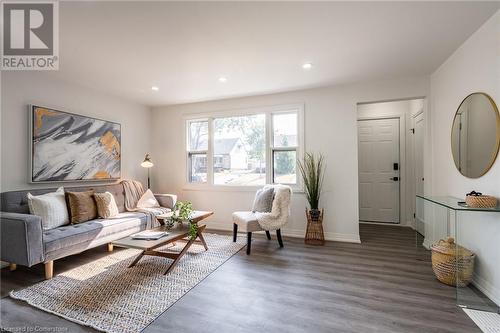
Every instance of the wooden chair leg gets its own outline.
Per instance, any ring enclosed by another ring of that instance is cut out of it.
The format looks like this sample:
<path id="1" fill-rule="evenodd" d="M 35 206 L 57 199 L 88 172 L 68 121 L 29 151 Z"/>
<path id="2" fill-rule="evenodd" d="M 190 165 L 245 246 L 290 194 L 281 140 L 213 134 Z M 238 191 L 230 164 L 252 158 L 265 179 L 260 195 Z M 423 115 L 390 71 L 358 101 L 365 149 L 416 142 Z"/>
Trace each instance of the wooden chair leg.
<path id="1" fill-rule="evenodd" d="M 14 263 L 10 263 L 9 266 L 10 271 L 15 271 L 17 268 L 17 264 Z"/>
<path id="2" fill-rule="evenodd" d="M 47 261 L 49 262 L 45 262 L 45 278 L 47 279 L 51 279 L 53 276 L 53 261 Z"/>
<path id="3" fill-rule="evenodd" d="M 253 233 L 249 232 L 247 234 L 247 247 L 246 254 L 249 255 L 250 255 L 251 251 L 251 242 L 252 234 Z"/>
<path id="4" fill-rule="evenodd" d="M 265 231 L 266 235 L 268 240 L 271 240 L 271 236 L 270 231 Z"/>
<path id="5" fill-rule="evenodd" d="M 114 248 L 112 243 L 109 243 L 107 244 L 108 252 L 112 252 Z"/>
<path id="6" fill-rule="evenodd" d="M 278 229 L 277 228 L 276 233 L 278 241 L 280 247 L 282 248 L 284 247 L 281 235 L 281 231 L 282 230 Z"/>
<path id="7" fill-rule="evenodd" d="M 235 222 L 233 225 L 233 242 L 236 242 L 237 238 L 238 226 Z"/>

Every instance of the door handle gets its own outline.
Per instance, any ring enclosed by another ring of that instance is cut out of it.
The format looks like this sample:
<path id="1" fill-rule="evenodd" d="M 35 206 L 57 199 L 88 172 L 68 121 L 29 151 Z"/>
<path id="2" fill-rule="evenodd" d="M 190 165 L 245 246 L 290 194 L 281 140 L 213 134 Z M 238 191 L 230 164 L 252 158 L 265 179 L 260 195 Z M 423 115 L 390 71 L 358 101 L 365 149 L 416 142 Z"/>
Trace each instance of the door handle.
<path id="1" fill-rule="evenodd" d="M 394 177 L 390 178 L 390 180 L 397 181 L 399 180 L 399 177 Z"/>

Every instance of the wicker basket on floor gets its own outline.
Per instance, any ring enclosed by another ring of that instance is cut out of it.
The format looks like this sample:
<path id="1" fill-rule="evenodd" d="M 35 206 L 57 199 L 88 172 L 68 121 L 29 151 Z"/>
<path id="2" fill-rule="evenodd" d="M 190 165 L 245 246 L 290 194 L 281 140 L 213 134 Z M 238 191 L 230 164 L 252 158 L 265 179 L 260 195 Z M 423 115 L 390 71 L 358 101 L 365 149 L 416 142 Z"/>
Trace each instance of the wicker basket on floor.
<path id="1" fill-rule="evenodd" d="M 323 209 L 317 220 L 312 219 L 310 212 L 306 208 L 307 226 L 305 238 L 305 244 L 312 245 L 324 245 L 325 241 L 324 239 L 324 235 L 322 223 L 324 210 Z"/>
<path id="2" fill-rule="evenodd" d="M 454 243 L 454 239 L 450 237 L 446 240 L 441 240 L 437 243 L 431 246 L 432 252 L 432 268 L 438 280 L 443 283 L 453 286 L 465 287 L 471 282 L 474 268 L 474 264 L 475 254 L 469 250 Z"/>

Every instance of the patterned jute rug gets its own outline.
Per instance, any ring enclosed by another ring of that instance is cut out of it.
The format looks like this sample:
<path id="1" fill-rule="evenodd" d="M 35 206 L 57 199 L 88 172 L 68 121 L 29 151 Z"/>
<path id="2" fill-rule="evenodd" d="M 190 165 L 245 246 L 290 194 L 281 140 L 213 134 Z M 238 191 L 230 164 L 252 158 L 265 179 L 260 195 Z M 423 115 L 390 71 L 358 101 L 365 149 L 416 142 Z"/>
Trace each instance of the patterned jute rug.
<path id="1" fill-rule="evenodd" d="M 164 311 L 242 248 L 245 244 L 239 239 L 237 243 L 233 243 L 231 237 L 212 234 L 204 234 L 209 250 L 205 251 L 201 245 L 194 244 L 171 272 L 167 275 L 162 275 L 172 260 L 165 258 L 145 256 L 133 268 L 126 268 L 140 251 L 132 249 L 119 250 L 99 259 L 58 275 L 53 278 L 19 291 L 12 291 L 9 296 L 25 301 L 31 305 L 74 322 L 107 332 L 125 333 L 140 332 Z M 177 243 L 177 245 L 167 249 L 180 251 L 184 243 Z"/>

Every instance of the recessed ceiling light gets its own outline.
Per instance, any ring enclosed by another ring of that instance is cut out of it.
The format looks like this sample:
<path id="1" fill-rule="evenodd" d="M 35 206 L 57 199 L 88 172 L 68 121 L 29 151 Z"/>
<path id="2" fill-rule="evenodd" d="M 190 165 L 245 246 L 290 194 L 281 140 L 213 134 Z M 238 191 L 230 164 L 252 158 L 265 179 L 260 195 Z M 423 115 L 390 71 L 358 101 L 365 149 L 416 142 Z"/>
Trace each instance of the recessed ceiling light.
<path id="1" fill-rule="evenodd" d="M 159 91 L 159 87 L 155 86 L 152 86 L 151 89 L 153 91 Z"/>
<path id="2" fill-rule="evenodd" d="M 219 83 L 220 82 L 224 83 L 225 81 L 226 83 L 227 79 L 226 77 L 219 77 L 218 81 L 219 79 Z"/>
<path id="3" fill-rule="evenodd" d="M 313 64 L 311 63 L 304 63 L 302 66 L 303 69 L 311 69 L 313 66 Z"/>

